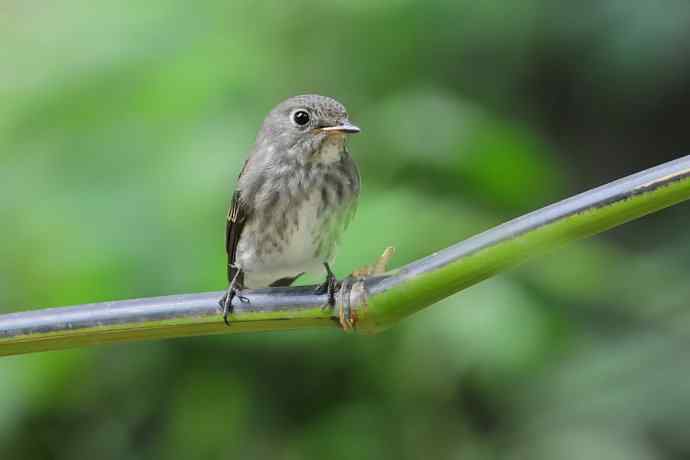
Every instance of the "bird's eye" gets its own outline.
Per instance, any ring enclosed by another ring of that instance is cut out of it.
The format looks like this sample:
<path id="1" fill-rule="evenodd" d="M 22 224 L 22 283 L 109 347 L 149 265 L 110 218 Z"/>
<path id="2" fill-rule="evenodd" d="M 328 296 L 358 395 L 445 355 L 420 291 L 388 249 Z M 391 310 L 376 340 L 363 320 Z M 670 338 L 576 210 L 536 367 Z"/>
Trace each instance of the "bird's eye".
<path id="1" fill-rule="evenodd" d="M 308 112 L 304 110 L 299 110 L 293 113 L 293 121 L 299 126 L 304 126 L 309 123 L 310 119 L 310 116 Z"/>

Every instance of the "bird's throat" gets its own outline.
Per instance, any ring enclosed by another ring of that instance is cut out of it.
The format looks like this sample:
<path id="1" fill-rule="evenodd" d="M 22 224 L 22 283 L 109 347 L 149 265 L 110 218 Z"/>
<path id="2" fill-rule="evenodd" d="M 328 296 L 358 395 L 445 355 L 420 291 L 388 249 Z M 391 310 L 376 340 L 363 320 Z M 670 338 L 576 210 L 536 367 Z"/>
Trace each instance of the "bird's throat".
<path id="1" fill-rule="evenodd" d="M 345 151 L 345 135 L 340 133 L 335 133 L 327 136 L 323 141 L 314 158 L 316 161 L 326 165 L 340 161 Z"/>

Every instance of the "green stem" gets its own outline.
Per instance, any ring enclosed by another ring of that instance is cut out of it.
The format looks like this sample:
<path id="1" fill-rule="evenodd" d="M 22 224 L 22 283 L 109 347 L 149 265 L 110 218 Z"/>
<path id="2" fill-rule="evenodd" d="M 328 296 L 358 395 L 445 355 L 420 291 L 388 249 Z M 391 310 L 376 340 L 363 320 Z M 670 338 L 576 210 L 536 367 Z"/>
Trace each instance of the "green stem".
<path id="1" fill-rule="evenodd" d="M 421 262 L 411 270 L 415 274 L 404 277 L 403 282 L 396 280 L 393 285 L 370 297 L 367 310 L 360 313 L 360 327 L 375 332 L 387 327 L 425 307 L 562 244 L 596 234 L 690 198 L 690 157 L 684 157 L 558 203 L 517 219 L 455 246 L 455 252 L 448 264 L 440 264 L 430 269 Z M 486 239 L 480 247 L 474 249 L 472 241 Z"/>
<path id="2" fill-rule="evenodd" d="M 451 295 L 561 244 L 598 233 L 690 198 L 690 156 L 679 159 L 619 180 L 528 214 L 384 275 L 353 281 L 338 296 L 342 304 L 351 302 L 358 331 L 372 333 L 383 329 L 439 300 Z M 327 296 L 313 294 L 313 286 L 254 290 L 242 293 L 249 301 L 234 301 L 230 327 L 225 326 L 216 304 L 222 293 L 216 292 L 119 301 L 0 315 L 0 356 L 106 343 L 228 332 L 247 332 L 337 326 L 336 311 L 322 308 Z"/>

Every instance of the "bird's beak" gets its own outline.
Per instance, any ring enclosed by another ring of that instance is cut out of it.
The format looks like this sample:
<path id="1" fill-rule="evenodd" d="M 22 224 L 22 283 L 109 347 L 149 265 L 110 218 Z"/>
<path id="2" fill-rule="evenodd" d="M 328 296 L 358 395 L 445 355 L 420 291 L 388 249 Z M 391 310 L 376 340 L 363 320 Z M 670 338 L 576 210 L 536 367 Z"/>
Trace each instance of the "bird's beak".
<path id="1" fill-rule="evenodd" d="M 338 132 L 350 134 L 355 134 L 361 132 L 360 128 L 351 123 L 348 119 L 338 125 L 334 126 L 319 128 L 322 131 L 327 132 Z"/>

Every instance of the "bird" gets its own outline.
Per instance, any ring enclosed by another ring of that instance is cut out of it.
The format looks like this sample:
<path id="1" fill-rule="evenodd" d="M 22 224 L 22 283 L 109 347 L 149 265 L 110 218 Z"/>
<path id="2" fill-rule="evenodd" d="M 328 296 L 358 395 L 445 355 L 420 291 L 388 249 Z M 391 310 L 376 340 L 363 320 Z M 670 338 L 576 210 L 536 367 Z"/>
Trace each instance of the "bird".
<path id="1" fill-rule="evenodd" d="M 235 296 L 246 301 L 239 293 L 248 288 L 289 286 L 305 273 L 325 275 L 325 281 L 317 287 L 315 293 L 328 294 L 328 304 L 333 306 L 339 283 L 331 269 L 339 239 L 355 213 L 361 185 L 360 173 L 347 147 L 347 136 L 361 132 L 350 120 L 345 106 L 333 98 L 315 94 L 306 94 L 288 98 L 272 109 L 264 120 L 237 180 L 226 219 L 226 241 L 228 288 L 219 302 L 225 323 L 231 325 L 228 318 L 232 310 L 232 301 Z"/>

